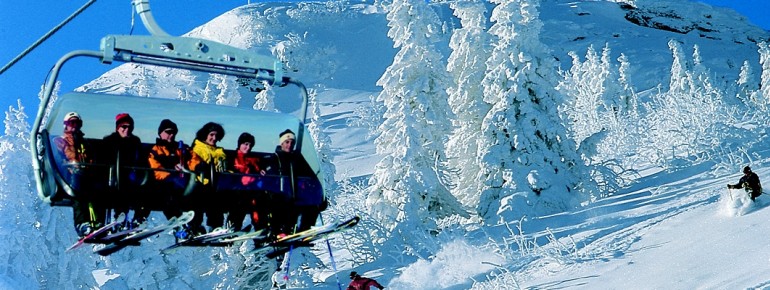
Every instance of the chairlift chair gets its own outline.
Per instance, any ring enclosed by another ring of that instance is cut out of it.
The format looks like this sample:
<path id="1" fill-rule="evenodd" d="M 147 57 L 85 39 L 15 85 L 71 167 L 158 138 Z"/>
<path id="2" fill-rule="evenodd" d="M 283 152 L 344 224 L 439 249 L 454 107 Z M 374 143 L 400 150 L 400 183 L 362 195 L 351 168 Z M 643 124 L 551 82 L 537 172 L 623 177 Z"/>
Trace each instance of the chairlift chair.
<path id="1" fill-rule="evenodd" d="M 114 115 L 128 111 L 135 120 L 134 134 L 140 137 L 145 148 L 151 147 L 157 136 L 156 129 L 161 119 L 170 119 L 178 124 L 179 132 L 177 139 L 191 145 L 196 130 L 209 120 L 222 124 L 227 134 L 219 145 L 232 153 L 236 148 L 235 140 L 242 131 L 255 135 L 257 141 L 253 150 L 265 161 L 274 160 L 274 150 L 280 132 L 288 128 L 296 133 L 296 149 L 312 170 L 310 176 L 287 176 L 272 172 L 265 176 L 251 175 L 259 180 L 260 188 L 239 188 L 227 182 L 246 175 L 235 173 L 212 173 L 212 187 L 216 196 L 226 199 L 234 193 L 284 195 L 301 204 L 320 204 L 325 200 L 319 160 L 304 122 L 307 116 L 307 90 L 302 83 L 284 75 L 285 67 L 277 59 L 212 41 L 198 38 L 169 36 L 157 27 L 147 11 L 139 11 L 143 3 L 134 3 L 153 36 L 109 35 L 101 39 L 100 51 L 78 50 L 66 54 L 57 61 L 45 85 L 43 96 L 32 127 L 30 142 L 32 164 L 39 199 L 52 206 L 71 206 L 74 199 L 89 200 L 98 199 L 109 206 L 143 207 L 159 211 L 165 210 L 168 205 L 153 198 L 135 198 L 138 191 L 150 196 L 166 194 L 188 195 L 200 185 L 195 182 L 195 172 L 173 172 L 184 175 L 187 185 L 178 192 L 160 192 L 149 177 L 155 169 L 144 167 L 131 167 L 118 164 L 110 166 L 103 160 L 88 164 L 73 164 L 65 161 L 52 143 L 54 138 L 62 132 L 62 119 L 67 112 L 78 111 L 84 123 L 82 130 L 91 146 L 99 146 L 102 137 L 114 131 Z M 111 64 L 115 62 L 143 64 L 233 76 L 259 83 L 266 83 L 275 87 L 295 86 L 302 98 L 298 117 L 290 114 L 250 110 L 238 108 L 157 98 L 78 92 L 71 92 L 60 96 L 51 104 L 53 89 L 64 63 L 76 57 L 96 58 L 104 64 Z M 121 171 L 131 171 L 140 177 L 130 182 L 114 177 Z M 75 177 L 71 176 L 72 167 L 82 171 Z"/>

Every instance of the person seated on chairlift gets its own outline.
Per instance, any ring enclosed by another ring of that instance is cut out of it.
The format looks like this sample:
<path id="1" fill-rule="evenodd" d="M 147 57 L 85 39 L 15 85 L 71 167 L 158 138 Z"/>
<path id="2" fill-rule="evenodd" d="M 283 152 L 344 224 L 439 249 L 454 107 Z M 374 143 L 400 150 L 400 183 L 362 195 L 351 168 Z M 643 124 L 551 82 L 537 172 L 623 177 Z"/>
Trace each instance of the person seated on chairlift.
<path id="1" fill-rule="evenodd" d="M 289 129 L 287 129 L 279 134 L 279 144 L 276 149 L 275 153 L 277 156 L 279 170 L 281 175 L 291 178 L 292 186 L 296 186 L 298 182 L 298 178 L 305 177 L 315 178 L 315 174 L 310 167 L 300 152 L 295 151 L 296 138 L 294 132 Z M 288 214 L 278 219 L 285 219 L 282 223 L 284 232 L 294 232 L 287 229 L 287 226 L 295 227 L 297 232 L 306 230 L 315 224 L 318 214 L 326 208 L 327 203 L 325 199 L 319 204 L 310 205 L 304 204 L 305 201 L 299 198 L 288 201 L 290 210 L 286 211 Z M 307 197 L 306 193 L 298 192 L 294 192 L 294 197 Z M 296 225 L 293 223 L 299 219 L 300 223 Z M 324 194 L 320 191 L 319 194 Z"/>
<path id="2" fill-rule="evenodd" d="M 157 131 L 158 133 L 155 144 L 150 150 L 148 158 L 149 167 L 155 169 L 153 176 L 155 181 L 154 185 L 159 191 L 168 194 L 159 198 L 165 199 L 164 206 L 164 215 L 169 219 L 182 214 L 181 208 L 177 204 L 182 197 L 178 195 L 185 189 L 188 180 L 182 171 L 184 168 L 184 164 L 189 158 L 186 153 L 190 152 L 188 147 L 181 141 L 174 141 L 179 129 L 175 123 L 168 119 L 163 119 L 160 123 Z"/>
<path id="3" fill-rule="evenodd" d="M 195 213 L 195 218 L 188 224 L 192 235 L 204 233 L 205 229 L 201 226 L 204 212 L 206 214 L 207 220 L 207 224 L 212 230 L 223 226 L 224 222 L 224 212 L 221 208 L 219 201 L 220 197 L 213 195 L 214 191 L 211 185 L 212 172 L 224 172 L 226 156 L 224 149 L 216 145 L 225 135 L 225 131 L 221 124 L 209 122 L 197 131 L 195 139 L 192 146 L 191 158 L 188 162 L 188 168 L 197 173 L 197 182 L 202 185 L 202 189 L 193 194 L 194 196 L 192 201 Z"/>
<path id="4" fill-rule="evenodd" d="M 53 140 L 56 147 L 63 156 L 67 164 L 67 168 L 61 172 L 67 175 L 70 186 L 74 189 L 78 189 L 81 176 L 81 164 L 92 163 L 89 153 L 88 146 L 84 138 L 84 134 L 81 130 L 83 123 L 82 119 L 77 112 L 70 112 L 65 115 L 63 122 L 64 126 L 62 135 L 57 137 Z M 96 229 L 102 226 L 103 217 L 100 215 L 101 211 L 95 210 L 92 203 L 81 201 L 79 196 L 73 199 L 73 218 L 74 226 L 79 237 L 84 237 Z"/>
<path id="5" fill-rule="evenodd" d="M 147 158 L 141 153 L 142 147 L 142 143 L 139 137 L 133 135 L 134 125 L 134 119 L 127 113 L 118 113 L 115 118 L 115 131 L 103 138 L 103 158 L 110 167 L 110 186 L 118 187 L 121 192 L 131 194 L 137 194 L 137 189 L 140 182 L 140 175 L 141 171 L 131 169 L 128 167 L 146 167 Z M 144 222 L 149 214 L 149 210 L 142 208 L 136 208 L 134 214 L 132 221 L 127 221 L 124 227 L 133 228 Z M 124 213 L 128 217 L 129 208 L 124 205 L 115 205 L 114 212 L 116 218 L 120 213 Z M 136 198 L 134 197 L 122 196 L 119 198 Z M 115 174 L 117 170 L 120 174 Z M 120 168 L 117 167 L 119 163 Z"/>
<path id="6" fill-rule="evenodd" d="M 267 173 L 259 166 L 260 161 L 258 157 L 250 154 L 255 142 L 255 137 L 247 132 L 243 132 L 238 139 L 238 145 L 235 158 L 234 157 L 232 167 L 237 173 L 248 174 L 258 174 L 263 176 Z M 250 196 L 252 197 L 238 198 L 238 202 L 246 202 L 246 204 L 236 204 L 232 207 L 230 207 L 230 211 L 228 215 L 228 223 L 232 229 L 239 230 L 242 228 L 243 219 L 247 212 L 251 221 L 252 225 L 256 227 L 260 221 L 260 213 L 257 208 L 258 205 L 256 196 Z M 241 176 L 237 187 L 245 189 L 253 189 L 257 180 L 255 176 Z"/>

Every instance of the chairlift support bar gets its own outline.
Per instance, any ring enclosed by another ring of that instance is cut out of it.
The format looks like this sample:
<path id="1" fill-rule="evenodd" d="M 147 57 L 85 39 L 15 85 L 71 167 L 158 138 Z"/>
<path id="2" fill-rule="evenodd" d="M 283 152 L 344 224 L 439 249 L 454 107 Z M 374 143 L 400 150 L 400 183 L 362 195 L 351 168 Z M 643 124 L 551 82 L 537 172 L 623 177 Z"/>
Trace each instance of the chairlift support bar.
<path id="1" fill-rule="evenodd" d="M 142 36 L 108 35 L 102 39 L 100 48 L 103 53 L 101 62 L 110 64 L 114 61 L 130 62 L 171 67 L 213 73 L 224 74 L 266 81 L 270 84 L 284 85 L 285 81 L 283 76 L 284 70 L 283 64 L 275 58 L 256 54 L 216 42 L 202 39 L 182 37 L 160 36 Z"/>

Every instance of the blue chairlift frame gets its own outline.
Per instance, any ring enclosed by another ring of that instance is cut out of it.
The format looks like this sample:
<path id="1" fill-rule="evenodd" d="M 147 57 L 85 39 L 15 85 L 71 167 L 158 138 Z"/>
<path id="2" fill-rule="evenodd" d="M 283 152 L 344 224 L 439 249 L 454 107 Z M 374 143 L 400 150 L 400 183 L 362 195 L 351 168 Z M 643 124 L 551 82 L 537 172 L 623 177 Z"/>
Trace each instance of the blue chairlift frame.
<path id="1" fill-rule="evenodd" d="M 56 196 L 56 186 L 51 170 L 50 164 L 43 164 L 43 160 L 49 152 L 41 152 L 39 144 L 51 151 L 51 146 L 44 146 L 51 140 L 41 140 L 41 136 L 51 133 L 42 131 L 41 126 L 51 99 L 53 90 L 63 65 L 71 59 L 78 57 L 96 58 L 106 65 L 115 62 L 146 64 L 247 78 L 277 86 L 295 85 L 299 88 L 302 99 L 297 137 L 296 151 L 302 151 L 303 139 L 307 138 L 304 130 L 304 121 L 307 117 L 307 107 L 308 97 L 306 88 L 303 84 L 284 75 L 285 68 L 282 63 L 274 58 L 253 53 L 209 40 L 185 37 L 161 36 L 139 36 L 109 35 L 101 39 L 100 51 L 76 50 L 64 55 L 54 66 L 45 86 L 42 99 L 34 121 L 30 137 L 30 144 L 33 169 L 39 197 L 42 201 L 54 205 L 67 205 L 56 203 L 62 196 Z M 59 120 L 48 120 L 54 122 Z"/>

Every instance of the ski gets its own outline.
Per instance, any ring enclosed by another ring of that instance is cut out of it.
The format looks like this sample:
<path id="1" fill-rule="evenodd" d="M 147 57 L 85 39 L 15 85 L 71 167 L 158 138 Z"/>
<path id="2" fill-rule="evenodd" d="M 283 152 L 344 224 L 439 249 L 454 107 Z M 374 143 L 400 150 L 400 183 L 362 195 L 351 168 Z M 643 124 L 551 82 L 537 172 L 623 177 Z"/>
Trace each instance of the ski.
<path id="1" fill-rule="evenodd" d="M 128 246 L 139 245 L 141 240 L 160 233 L 169 229 L 181 226 L 190 222 L 193 218 L 195 212 L 189 211 L 182 214 L 181 216 L 170 219 L 167 223 L 162 225 L 137 231 L 111 243 L 103 248 L 96 251 L 99 255 L 107 256 L 116 252 Z"/>
<path id="2" fill-rule="evenodd" d="M 125 221 L 125 214 L 121 213 L 114 221 L 92 232 L 80 239 L 74 244 L 68 248 L 65 252 L 73 250 L 80 247 L 86 243 L 99 243 L 97 237 L 104 233 L 105 233 L 114 227 Z"/>
<path id="3" fill-rule="evenodd" d="M 309 247 L 313 245 L 312 242 L 319 240 L 335 233 L 349 229 L 356 225 L 360 220 L 360 216 L 354 216 L 354 217 L 344 221 L 336 223 L 327 224 L 320 227 L 317 227 L 280 238 L 278 240 L 260 245 L 255 245 L 255 249 L 249 252 L 249 254 L 255 254 L 267 251 L 265 255 L 269 258 L 273 258 L 286 252 L 293 248 L 300 247 Z"/>
<path id="4" fill-rule="evenodd" d="M 242 234 L 230 238 L 226 238 L 219 241 L 225 243 L 232 243 L 240 241 L 248 240 L 252 239 L 265 238 L 265 233 L 267 232 L 263 229 L 260 229 L 255 231 Z"/>
<path id="5" fill-rule="evenodd" d="M 145 229 L 145 227 L 139 226 L 139 227 L 127 230 L 120 231 L 113 233 L 111 233 L 103 237 L 98 238 L 99 243 L 111 243 L 119 240 L 125 237 L 139 232 Z"/>
<path id="6" fill-rule="evenodd" d="M 263 236 L 263 230 L 252 232 L 233 231 L 224 229 L 193 237 L 189 239 L 181 240 L 174 244 L 162 250 L 163 253 L 170 253 L 177 248 L 185 246 L 209 246 L 213 247 L 220 246 L 229 246 L 236 242 L 261 237 Z"/>
<path id="7" fill-rule="evenodd" d="M 176 249 L 183 246 L 207 246 L 207 243 L 222 238 L 232 237 L 233 232 L 225 228 L 225 229 L 214 230 L 214 231 L 204 234 L 192 237 L 188 239 L 183 239 L 178 241 L 174 244 L 163 249 L 161 252 L 166 254 L 171 253 Z"/>

